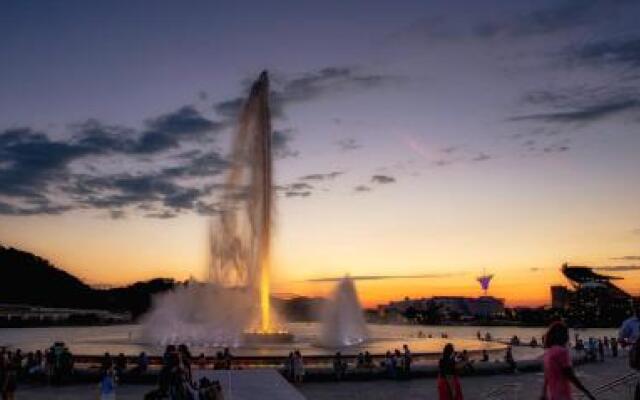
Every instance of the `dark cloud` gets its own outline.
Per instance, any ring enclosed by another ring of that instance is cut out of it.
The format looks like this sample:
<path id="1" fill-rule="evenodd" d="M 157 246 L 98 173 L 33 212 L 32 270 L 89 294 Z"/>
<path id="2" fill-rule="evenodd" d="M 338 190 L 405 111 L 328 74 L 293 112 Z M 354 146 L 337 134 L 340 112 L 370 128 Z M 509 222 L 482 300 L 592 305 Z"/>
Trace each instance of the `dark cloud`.
<path id="1" fill-rule="evenodd" d="M 294 190 L 298 190 L 313 189 L 313 186 L 307 183 L 303 182 L 298 182 L 300 183 L 294 183 L 290 185 L 289 186 L 290 189 Z"/>
<path id="2" fill-rule="evenodd" d="M 433 165 L 437 167 L 444 167 L 450 165 L 454 163 L 454 160 L 448 159 L 441 159 L 433 162 Z"/>
<path id="3" fill-rule="evenodd" d="M 170 167 L 163 170 L 162 174 L 168 177 L 210 177 L 218 175 L 225 171 L 229 166 L 229 162 L 218 152 L 214 150 L 204 153 L 197 151 L 180 155 L 180 159 L 186 162 L 174 167 Z"/>
<path id="4" fill-rule="evenodd" d="M 0 157 L 4 162 L 0 167 L 0 195 L 28 198 L 42 198 L 50 181 L 66 179 L 69 173 L 68 166 L 72 161 L 91 154 L 99 154 L 101 150 L 81 144 L 50 140 L 45 134 L 33 131 L 29 128 L 18 128 L 6 130 L 0 134 Z"/>
<path id="5" fill-rule="evenodd" d="M 552 143 L 541 148 L 542 153 L 560 153 L 565 152 L 570 150 L 570 147 L 567 141 L 562 141 L 564 142 L 556 143 Z"/>
<path id="6" fill-rule="evenodd" d="M 150 155 L 179 147 L 182 143 L 214 139 L 210 134 L 219 132 L 223 125 L 204 118 L 193 106 L 184 106 L 173 112 L 161 115 L 145 122 L 145 129 L 141 131 L 118 126 L 107 125 L 93 119 L 69 126 L 70 136 L 66 139 L 53 140 L 46 134 L 26 127 L 7 129 L 0 133 L 0 196 L 17 200 L 20 206 L 4 202 L 0 213 L 16 215 L 59 214 L 77 207 L 111 209 L 111 217 L 120 216 L 120 208 L 159 201 L 165 206 L 175 210 L 193 209 L 195 201 L 207 193 L 201 189 L 186 186 L 173 182 L 180 178 L 216 176 L 227 168 L 228 163 L 219 153 L 195 151 L 177 156 L 178 164 L 157 172 L 140 173 L 137 177 L 129 174 L 111 175 L 100 175 L 100 171 L 92 164 L 98 157 L 120 155 L 131 162 L 140 154 Z M 71 166 L 79 160 L 87 160 L 86 168 L 94 175 L 77 173 Z M 61 189 L 65 198 L 73 201 L 68 204 L 59 204 L 49 199 Z"/>
<path id="7" fill-rule="evenodd" d="M 356 139 L 352 138 L 343 138 L 345 139 L 338 140 L 336 143 L 340 150 L 343 151 L 349 151 L 356 150 L 362 147 L 362 146 Z"/>
<path id="8" fill-rule="evenodd" d="M 75 208 L 92 208 L 106 210 L 112 218 L 124 218 L 127 207 L 146 211 L 146 216 L 155 218 L 166 217 L 186 211 L 207 215 L 218 213 L 219 209 L 209 198 L 218 187 L 211 183 L 207 186 L 201 181 L 222 174 L 228 167 L 228 161 L 217 150 L 201 151 L 202 145 L 210 146 L 220 132 L 232 125 L 242 104 L 240 98 L 217 103 L 216 110 L 222 119 L 213 121 L 192 105 L 185 105 L 173 111 L 147 119 L 139 129 L 107 124 L 94 119 L 68 126 L 65 138 L 53 139 L 47 133 L 36 131 L 28 127 L 0 130 L 0 213 L 7 215 L 59 214 Z M 281 117 L 284 105 L 311 100 L 336 91 L 372 88 L 392 79 L 386 76 L 364 73 L 352 68 L 326 68 L 315 72 L 278 80 L 272 95 L 272 111 L 275 118 Z M 286 188 L 285 195 L 289 197 L 306 197 L 311 195 L 312 187 L 307 181 L 326 181 L 334 179 L 343 172 L 332 172 L 308 175 Z M 279 129 L 273 131 L 273 151 L 277 158 L 298 156 L 298 152 L 290 147 L 294 136 L 292 129 Z M 117 163 L 104 168 L 106 158 L 117 159 Z M 132 168 L 130 172 L 113 172 Z M 162 167 L 157 166 L 160 159 Z"/>
<path id="9" fill-rule="evenodd" d="M 628 261 L 640 261 L 640 255 L 626 255 L 628 256 L 615 257 L 610 258 L 613 260 Z"/>
<path id="10" fill-rule="evenodd" d="M 464 275 L 464 273 L 446 273 L 442 274 L 428 274 L 406 275 L 363 275 L 349 276 L 349 278 L 356 281 L 375 280 L 405 279 L 427 279 L 444 278 L 448 277 Z M 334 282 L 341 281 L 345 277 L 321 277 L 319 278 L 314 278 L 305 280 L 308 282 Z"/>
<path id="11" fill-rule="evenodd" d="M 218 203 L 213 202 L 213 203 L 202 201 L 198 201 L 196 204 L 196 211 L 199 215 L 203 215 L 208 216 L 218 215 L 222 213 L 222 209 Z"/>
<path id="12" fill-rule="evenodd" d="M 479 154 L 472 158 L 472 161 L 479 162 L 490 160 L 492 157 L 489 155 L 481 152 Z"/>
<path id="13" fill-rule="evenodd" d="M 640 67 L 640 37 L 627 37 L 621 38 L 602 40 L 589 43 L 579 46 L 574 46 L 568 50 L 570 60 L 574 62 L 600 65 L 611 64 L 617 64 L 634 67 Z"/>
<path id="14" fill-rule="evenodd" d="M 272 143 L 274 156 L 277 158 L 282 159 L 290 157 L 296 157 L 299 155 L 299 151 L 292 149 L 290 144 L 293 139 L 293 129 L 286 129 L 282 130 L 273 130 Z"/>
<path id="15" fill-rule="evenodd" d="M 623 272 L 636 271 L 640 270 L 640 266 L 632 265 L 628 266 L 613 266 L 599 267 L 595 269 L 600 270 L 601 270 L 613 272 Z"/>
<path id="16" fill-rule="evenodd" d="M 272 80 L 272 89 L 270 93 L 270 110 L 273 119 L 285 118 L 285 108 L 290 105 L 311 101 L 332 93 L 373 88 L 386 83 L 398 81 L 398 77 L 363 72 L 355 68 L 347 67 L 329 67 L 294 77 L 280 76 Z M 244 99 L 239 97 L 222 101 L 214 104 L 214 109 L 219 115 L 231 120 L 237 119 L 244 104 Z M 245 86 L 250 87 L 251 82 L 247 82 Z"/>
<path id="17" fill-rule="evenodd" d="M 145 217 L 149 218 L 162 219 L 169 219 L 177 217 L 177 213 L 171 211 L 165 210 L 166 211 L 145 214 Z"/>
<path id="18" fill-rule="evenodd" d="M 122 210 L 113 209 L 115 210 L 109 210 L 109 217 L 114 220 L 123 219 L 126 217 L 126 213 Z"/>
<path id="19" fill-rule="evenodd" d="M 455 146 L 449 146 L 442 149 L 441 150 L 442 153 L 448 154 L 452 154 L 459 150 L 459 147 Z"/>
<path id="20" fill-rule="evenodd" d="M 371 179 L 371 182 L 381 184 L 385 184 L 394 183 L 397 181 L 394 177 L 386 175 L 373 175 Z"/>
<path id="21" fill-rule="evenodd" d="M 1 201 L 0 202 L 0 215 L 15 216 L 51 215 L 59 215 L 72 209 L 72 206 L 55 204 L 45 198 L 41 198 L 36 201 L 27 202 L 20 206 Z"/>
<path id="22" fill-rule="evenodd" d="M 508 120 L 515 121 L 537 121 L 549 123 L 585 123 L 597 121 L 611 116 L 617 114 L 627 111 L 640 109 L 640 100 L 633 99 L 623 100 L 615 100 L 591 105 L 577 109 L 568 111 L 556 111 L 540 113 L 512 117 Z"/>
<path id="23" fill-rule="evenodd" d="M 147 121 L 146 124 L 147 129 L 143 132 L 138 140 L 131 149 L 132 152 L 147 154 L 151 153 L 155 153 L 177 147 L 181 141 L 188 140 L 203 139 L 209 132 L 219 132 L 225 127 L 224 123 L 212 121 L 206 118 L 197 110 L 192 106 L 185 106 L 173 112 L 168 113 Z"/>
<path id="24" fill-rule="evenodd" d="M 506 19 L 502 21 L 495 21 L 480 23 L 474 27 L 474 32 L 481 37 L 512 36 L 521 36 L 553 33 L 570 29 L 588 24 L 598 15 L 594 13 L 598 4 L 597 0 L 566 0 L 553 3 L 550 7 L 541 8 Z"/>
<path id="25" fill-rule="evenodd" d="M 306 175 L 299 178 L 300 180 L 313 181 L 319 181 L 332 180 L 343 174 L 343 172 L 337 171 L 332 171 L 334 172 L 312 174 Z"/>
<path id="26" fill-rule="evenodd" d="M 153 209 L 155 205 L 159 205 L 175 213 L 190 210 L 198 211 L 198 203 L 210 194 L 211 189 L 186 186 L 175 182 L 170 177 L 161 172 L 135 175 L 127 174 L 120 174 L 100 176 L 75 175 L 71 183 L 64 188 L 78 206 L 102 209 L 119 210 L 128 207 L 138 207 L 144 209 Z"/>
<path id="27" fill-rule="evenodd" d="M 355 187 L 354 186 L 354 191 L 357 192 L 368 192 L 372 190 L 371 187 L 364 185 L 359 185 Z"/>
<path id="28" fill-rule="evenodd" d="M 284 193 L 286 197 L 308 197 L 313 193 L 310 191 L 288 191 Z"/>

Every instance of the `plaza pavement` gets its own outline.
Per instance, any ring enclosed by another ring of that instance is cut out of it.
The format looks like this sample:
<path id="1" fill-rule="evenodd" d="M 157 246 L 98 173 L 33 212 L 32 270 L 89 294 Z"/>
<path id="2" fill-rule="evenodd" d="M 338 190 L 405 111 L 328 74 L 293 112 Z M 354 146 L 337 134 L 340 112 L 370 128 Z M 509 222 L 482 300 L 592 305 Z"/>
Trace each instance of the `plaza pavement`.
<path id="1" fill-rule="evenodd" d="M 351 399 L 378 400 L 401 399 L 414 400 L 437 399 L 436 384 L 435 378 L 423 378 L 404 381 L 381 380 L 350 382 L 305 383 L 297 387 L 308 400 L 341 400 Z M 517 400 L 539 400 L 542 383 L 542 373 L 520 373 L 486 376 L 469 376 L 461 379 L 465 400 L 483 400 L 487 398 L 485 394 L 491 390 L 507 384 L 517 384 L 521 386 Z M 97 398 L 98 389 L 97 385 L 74 385 L 60 388 L 41 387 L 37 388 L 20 387 L 16 395 L 16 400 L 76 400 Z M 592 363 L 576 367 L 579 376 L 589 388 L 594 388 L 630 372 L 626 358 L 609 358 L 603 363 Z M 125 385 L 117 388 L 117 400 L 142 399 L 144 394 L 154 388 L 149 385 Z M 595 396 L 600 400 L 624 400 L 631 399 L 626 392 L 626 388 L 622 387 L 617 391 Z M 496 399 L 515 399 L 515 397 L 497 397 Z"/>

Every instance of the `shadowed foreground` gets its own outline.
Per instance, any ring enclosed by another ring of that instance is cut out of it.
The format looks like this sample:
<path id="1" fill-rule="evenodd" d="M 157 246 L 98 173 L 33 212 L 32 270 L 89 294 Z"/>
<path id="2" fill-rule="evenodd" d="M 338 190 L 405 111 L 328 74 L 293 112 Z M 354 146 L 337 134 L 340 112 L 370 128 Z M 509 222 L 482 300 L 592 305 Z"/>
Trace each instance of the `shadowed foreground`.
<path id="1" fill-rule="evenodd" d="M 422 378 L 403 381 L 377 380 L 373 381 L 347 382 L 306 383 L 297 387 L 308 400 L 330 400 L 353 399 L 387 400 L 391 398 L 400 399 L 437 399 L 435 378 Z M 464 377 L 462 382 L 465 399 L 474 400 L 485 399 L 488 391 L 506 384 L 521 384 L 518 400 L 538 400 L 542 384 L 542 374 L 538 372 L 484 376 Z M 44 387 L 34 388 L 20 387 L 17 393 L 17 398 L 40 400 L 48 399 L 55 400 L 69 400 L 93 398 L 97 395 L 97 384 L 77 385 L 58 388 Z M 589 388 L 595 388 L 629 372 L 626 358 L 608 359 L 603 363 L 593 363 L 579 366 L 575 369 Z M 117 389 L 118 400 L 141 399 L 145 393 L 153 389 L 152 385 L 125 385 Z M 619 390 L 597 395 L 598 400 L 627 400 L 626 388 L 622 386 Z"/>

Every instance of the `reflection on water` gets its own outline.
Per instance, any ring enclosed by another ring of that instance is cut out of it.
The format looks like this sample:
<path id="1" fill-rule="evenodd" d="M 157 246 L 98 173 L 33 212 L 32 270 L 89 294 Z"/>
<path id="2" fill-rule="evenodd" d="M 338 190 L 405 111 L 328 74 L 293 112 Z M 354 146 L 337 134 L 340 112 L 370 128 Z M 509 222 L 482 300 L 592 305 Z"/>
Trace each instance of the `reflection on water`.
<path id="1" fill-rule="evenodd" d="M 115 326 L 85 327 L 19 328 L 0 329 L 0 346 L 8 346 L 29 351 L 48 347 L 55 341 L 64 341 L 74 354 L 102 354 L 106 351 L 113 353 L 135 354 L 144 351 L 150 354 L 160 354 L 164 351 L 162 346 L 145 343 L 142 339 L 142 330 L 140 325 L 119 325 Z M 516 327 L 472 327 L 387 325 L 370 324 L 369 329 L 371 340 L 364 345 L 343 350 L 345 354 L 355 353 L 365 349 L 373 353 L 380 353 L 397 348 L 401 349 L 403 343 L 408 342 L 413 352 L 439 352 L 446 342 L 453 342 L 458 350 L 475 350 L 500 348 L 497 344 L 475 341 L 477 331 L 490 332 L 493 338 L 509 338 L 516 335 L 525 343 L 534 335 L 539 341 L 546 328 Z M 257 347 L 240 347 L 233 350 L 235 355 L 283 355 L 295 347 L 307 354 L 331 354 L 332 350 L 316 346 L 321 332 L 321 325 L 317 323 L 290 323 L 287 327 L 295 336 L 295 343 L 280 345 L 261 345 Z M 607 336 L 612 337 L 616 335 L 616 329 L 590 329 L 571 332 L 571 337 L 578 332 L 582 338 Z M 519 348 L 516 353 L 517 358 L 533 358 L 540 355 L 540 349 Z M 210 354 L 215 352 L 214 346 L 192 346 L 192 352 Z M 426 335 L 432 334 L 434 339 L 418 339 L 419 331 Z M 439 339 L 442 332 L 448 333 L 448 339 Z"/>

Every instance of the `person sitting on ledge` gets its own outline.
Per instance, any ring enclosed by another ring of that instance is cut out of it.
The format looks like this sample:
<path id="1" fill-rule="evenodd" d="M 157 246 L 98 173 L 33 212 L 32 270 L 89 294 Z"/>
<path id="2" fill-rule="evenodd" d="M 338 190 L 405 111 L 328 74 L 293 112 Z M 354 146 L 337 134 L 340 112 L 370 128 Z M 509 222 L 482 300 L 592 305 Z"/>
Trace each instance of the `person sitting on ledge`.
<path id="1" fill-rule="evenodd" d="M 466 349 L 463 349 L 462 353 L 459 354 L 458 358 L 458 362 L 461 366 L 462 370 L 465 374 L 469 374 L 474 372 L 474 369 L 472 364 L 472 360 L 470 360 L 468 353 Z"/>
<path id="2" fill-rule="evenodd" d="M 121 379 L 125 372 L 126 372 L 127 364 L 127 360 L 124 354 L 120 352 L 115 361 L 115 372 L 118 379 Z"/>
<path id="3" fill-rule="evenodd" d="M 482 352 L 482 356 L 481 361 L 483 362 L 487 362 L 489 361 L 489 357 L 488 353 L 486 349 L 483 349 Z"/>
<path id="4" fill-rule="evenodd" d="M 365 351 L 364 356 L 364 364 L 365 368 L 369 369 L 373 369 L 374 365 L 373 363 L 373 359 L 371 355 L 368 351 Z"/>
<path id="5" fill-rule="evenodd" d="M 538 347 L 538 342 L 535 336 L 533 337 L 532 338 L 530 342 L 530 347 Z"/>
<path id="6" fill-rule="evenodd" d="M 223 354 L 224 362 L 224 369 L 230 370 L 232 367 L 232 361 L 233 357 L 231 353 L 230 352 L 228 347 L 225 347 L 224 350 Z"/>
<path id="7" fill-rule="evenodd" d="M 207 362 L 206 357 L 204 353 L 201 353 L 199 356 L 197 361 L 198 369 L 206 369 Z"/>
<path id="8" fill-rule="evenodd" d="M 391 378 L 395 378 L 396 376 L 396 369 L 397 361 L 391 351 L 387 351 L 385 355 L 385 359 L 384 360 L 381 364 L 385 369 L 387 373 L 387 376 Z"/>
<path id="9" fill-rule="evenodd" d="M 149 362 L 148 358 L 145 352 L 141 352 L 137 358 L 137 362 L 136 369 L 138 373 L 142 373 L 146 372 L 148 368 Z"/>
<path id="10" fill-rule="evenodd" d="M 333 368 L 335 379 L 338 381 L 342 380 L 346 371 L 347 367 L 347 365 L 345 361 L 344 361 L 340 352 L 336 352 L 333 361 Z"/>

